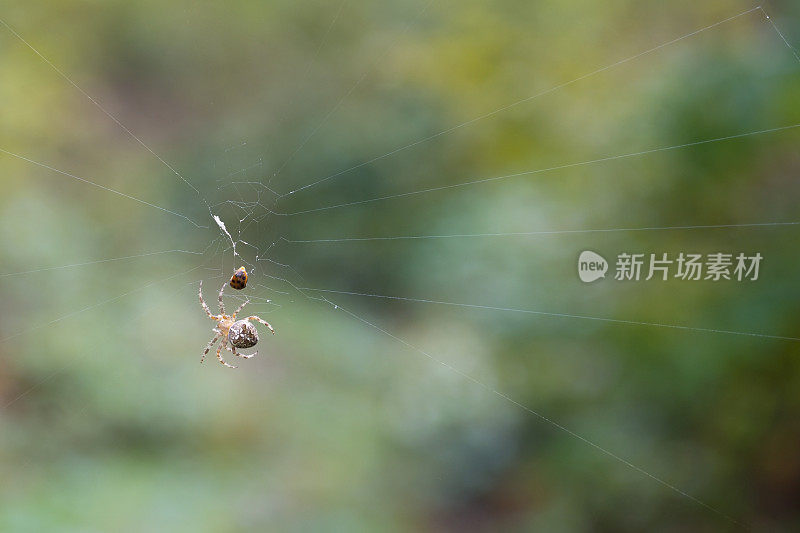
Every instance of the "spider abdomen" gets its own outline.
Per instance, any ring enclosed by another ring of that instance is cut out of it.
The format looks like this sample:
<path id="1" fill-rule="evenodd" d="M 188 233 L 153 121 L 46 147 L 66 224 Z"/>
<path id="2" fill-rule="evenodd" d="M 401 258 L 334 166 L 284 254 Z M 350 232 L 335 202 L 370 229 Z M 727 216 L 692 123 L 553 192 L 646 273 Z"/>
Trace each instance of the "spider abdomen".
<path id="1" fill-rule="evenodd" d="M 233 323 L 230 327 L 228 334 L 228 340 L 235 348 L 249 348 L 256 345 L 259 339 L 258 337 L 258 333 L 254 325 L 247 320 L 240 320 Z"/>

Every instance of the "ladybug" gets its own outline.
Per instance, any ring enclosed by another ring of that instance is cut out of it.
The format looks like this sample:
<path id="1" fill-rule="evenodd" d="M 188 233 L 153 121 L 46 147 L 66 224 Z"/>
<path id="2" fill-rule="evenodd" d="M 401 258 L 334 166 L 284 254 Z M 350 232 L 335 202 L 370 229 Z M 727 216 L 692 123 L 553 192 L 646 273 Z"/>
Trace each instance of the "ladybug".
<path id="1" fill-rule="evenodd" d="M 246 270 L 244 266 L 242 266 L 236 270 L 230 280 L 230 286 L 236 290 L 240 290 L 245 288 L 248 280 L 248 275 Z"/>

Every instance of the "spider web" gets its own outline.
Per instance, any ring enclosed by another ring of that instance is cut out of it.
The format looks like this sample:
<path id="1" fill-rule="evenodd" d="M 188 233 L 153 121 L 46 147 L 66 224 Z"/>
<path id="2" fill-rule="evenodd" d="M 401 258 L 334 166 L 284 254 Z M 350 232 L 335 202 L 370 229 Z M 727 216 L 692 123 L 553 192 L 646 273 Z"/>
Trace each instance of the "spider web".
<path id="1" fill-rule="evenodd" d="M 185 198 L 176 205 L 129 192 L 132 187 L 106 185 L 103 179 L 66 169 L 16 149 L 0 148 L 1 154 L 97 190 L 192 228 L 194 248 L 167 236 L 168 245 L 155 250 L 143 249 L 115 257 L 85 258 L 60 265 L 29 264 L 26 268 L 0 273 L 3 278 L 120 264 L 165 256 L 185 256 L 188 269 L 162 276 L 148 273 L 146 283 L 79 306 L 70 312 L 32 326 L 16 324 L 0 341 L 4 343 L 116 304 L 132 294 L 155 287 L 174 286 L 168 295 L 190 295 L 201 278 L 209 282 L 207 291 L 225 280 L 238 265 L 246 266 L 251 278 L 245 293 L 227 292 L 227 298 L 238 302 L 249 299 L 252 313 L 263 315 L 280 330 L 280 320 L 289 307 L 316 302 L 425 357 L 497 397 L 691 501 L 741 526 L 733 517 L 662 476 L 604 445 L 503 392 L 504 386 L 487 381 L 408 338 L 410 329 L 401 334 L 369 317 L 357 300 L 343 308 L 332 295 L 441 305 L 490 312 L 495 327 L 504 313 L 545 316 L 567 321 L 605 322 L 620 326 L 677 330 L 669 334 L 697 333 L 793 342 L 800 338 L 759 329 L 745 330 L 634 319 L 615 314 L 591 315 L 500 303 L 388 294 L 353 283 L 364 273 L 362 255 L 385 253 L 390 261 L 409 249 L 398 251 L 332 251 L 330 247 L 419 241 L 428 242 L 482 239 L 491 243 L 469 248 L 469 253 L 501 254 L 508 242 L 497 243 L 499 238 L 610 235 L 644 235 L 692 231 L 790 231 L 800 220 L 696 222 L 656 225 L 583 226 L 564 229 L 473 231 L 401 231 L 391 226 L 382 234 L 338 232 L 331 228 L 355 229 L 364 212 L 393 202 L 430 201 L 442 203 L 435 210 L 426 204 L 385 208 L 407 212 L 406 221 L 414 219 L 414 209 L 438 215 L 449 212 L 447 194 L 464 193 L 458 200 L 483 202 L 494 212 L 495 200 L 509 200 L 487 188 L 517 180 L 636 161 L 646 167 L 655 158 L 690 151 L 698 154 L 704 147 L 735 143 L 758 142 L 771 145 L 800 128 L 800 121 L 759 122 L 752 128 L 640 146 L 629 150 L 611 150 L 594 157 L 575 158 L 520 170 L 477 176 L 454 176 L 442 181 L 422 173 L 394 184 L 362 183 L 371 176 L 362 171 L 381 164 L 419 172 L 420 166 L 403 167 L 398 161 L 422 150 L 436 150 L 435 145 L 501 117 L 586 84 L 591 88 L 598 77 L 613 78 L 619 69 L 640 62 L 655 62 L 681 46 L 694 51 L 692 40 L 712 35 L 730 25 L 778 37 L 773 50 L 787 51 L 800 62 L 796 51 L 762 6 L 750 8 L 561 81 L 530 94 L 357 161 L 309 179 L 302 160 L 320 136 L 329 139 L 337 116 L 417 23 L 424 20 L 434 2 L 422 3 L 387 43 L 377 49 L 365 69 L 338 95 L 295 145 L 288 145 L 285 157 L 266 161 L 264 146 L 253 148 L 251 141 L 238 141 L 225 148 L 212 169 L 218 177 L 212 187 L 203 187 L 132 128 L 37 47 L 3 20 L 5 29 L 78 92 L 185 188 Z M 6 410 L 79 360 L 68 359 L 47 376 L 4 402 Z M 305 79 L 348 4 L 340 3 L 308 64 L 301 68 Z M 430 286 L 419 287 L 422 295 L 448 293 L 448 286 L 466 296 L 482 293 L 454 282 L 435 291 L 438 280 L 431 274 Z M 456 249 L 449 263 L 445 246 L 442 272 L 456 271 L 464 249 Z M 580 292 L 563 297 L 565 305 L 576 305 Z M 417 227 L 433 226 L 438 223 L 422 217 Z M 497 276 L 522 274 L 509 267 Z M 327 252 L 336 254 L 334 261 L 321 259 Z M 482 273 L 498 265 L 489 261 Z M 532 188 L 529 197 L 546 191 Z M 338 218 L 325 220 L 334 210 Z M 510 205 L 510 212 L 518 212 L 519 206 Z M 454 216 L 456 226 L 465 220 Z M 139 312 L 146 315 L 156 305 Z"/>

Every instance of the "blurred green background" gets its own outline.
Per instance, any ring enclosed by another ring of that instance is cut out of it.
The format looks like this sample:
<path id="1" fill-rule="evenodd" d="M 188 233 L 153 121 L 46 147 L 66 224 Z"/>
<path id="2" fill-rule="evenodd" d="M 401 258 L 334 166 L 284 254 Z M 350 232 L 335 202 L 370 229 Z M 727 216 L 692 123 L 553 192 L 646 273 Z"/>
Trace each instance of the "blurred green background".
<path id="1" fill-rule="evenodd" d="M 720 531 L 736 525 L 490 391 L 495 389 L 757 531 L 797 531 L 800 524 L 800 344 L 794 341 L 331 294 L 322 302 L 307 287 L 791 337 L 800 337 L 800 284 L 796 273 L 798 226 L 552 234 L 548 235 L 314 243 L 286 242 L 327 238 L 571 230 L 800 221 L 797 129 L 293 216 L 270 215 L 304 210 L 800 123 L 800 63 L 758 10 L 371 163 L 360 164 L 752 8 L 744 2 L 409 0 L 393 4 L 359 0 L 198 3 L 114 0 L 4 4 L 0 17 L 192 184 L 194 191 L 3 26 L 0 32 L 0 148 L 186 216 L 203 226 L 4 153 L 0 159 L 0 531 Z M 613 259 L 619 252 L 759 252 L 765 257 L 758 282 L 579 282 L 575 258 L 587 248 Z M 252 269 L 249 288 L 227 297 L 229 309 L 250 296 L 249 310 L 271 321 L 279 334 L 259 342 L 260 354 L 233 371 L 199 358 L 213 327 L 196 302 L 200 279 L 213 309 L 217 287 L 242 262 Z M 765 6 L 790 43 L 800 43 L 800 10 L 796 3 L 774 1 Z M 204 202 L 227 223 L 242 256 L 235 259 Z M 278 199 L 269 189 L 281 194 L 355 166 L 318 186 Z"/>

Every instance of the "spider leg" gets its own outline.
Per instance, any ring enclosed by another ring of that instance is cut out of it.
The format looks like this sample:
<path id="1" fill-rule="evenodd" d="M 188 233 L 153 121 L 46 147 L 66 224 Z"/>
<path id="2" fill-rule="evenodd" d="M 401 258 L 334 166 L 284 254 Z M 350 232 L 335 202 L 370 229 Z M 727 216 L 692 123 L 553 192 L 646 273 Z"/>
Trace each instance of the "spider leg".
<path id="1" fill-rule="evenodd" d="M 246 299 L 234 312 L 232 316 L 232 319 L 235 320 L 238 313 L 249 303 L 249 299 Z"/>
<path id="2" fill-rule="evenodd" d="M 200 303 L 202 307 L 208 316 L 208 317 L 216 320 L 217 318 L 211 313 L 209 308 L 205 302 L 203 298 L 202 291 L 202 279 L 200 282 L 199 297 Z"/>
<path id="3" fill-rule="evenodd" d="M 226 349 L 235 355 L 242 358 L 248 359 L 252 358 L 258 354 L 258 353 L 257 349 L 253 354 L 243 354 L 236 351 L 236 347 L 232 346 L 230 347 L 226 346 Z"/>
<path id="4" fill-rule="evenodd" d="M 223 301 L 223 295 L 224 289 L 227 283 L 228 282 L 223 282 L 223 283 L 219 292 L 218 298 L 219 302 L 220 313 L 223 315 L 225 314 L 225 309 Z"/>
<path id="5" fill-rule="evenodd" d="M 257 316 L 250 316 L 246 319 L 249 320 L 254 320 L 268 327 L 272 333 L 272 334 L 276 334 L 273 328 L 269 323 Z"/>
<path id="6" fill-rule="evenodd" d="M 232 368 L 236 368 L 236 366 L 231 365 L 224 361 L 221 355 L 221 351 L 224 346 L 227 350 L 227 342 L 224 338 L 222 342 L 218 347 L 216 353 L 218 359 L 221 364 L 227 367 Z"/>
<path id="7" fill-rule="evenodd" d="M 215 342 L 220 338 L 220 334 L 215 334 L 215 335 L 212 339 L 207 345 L 201 357 L 201 363 L 203 362 L 206 355 L 209 351 Z"/>

